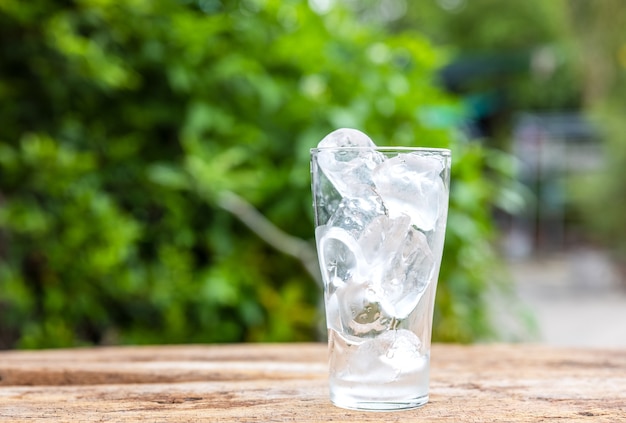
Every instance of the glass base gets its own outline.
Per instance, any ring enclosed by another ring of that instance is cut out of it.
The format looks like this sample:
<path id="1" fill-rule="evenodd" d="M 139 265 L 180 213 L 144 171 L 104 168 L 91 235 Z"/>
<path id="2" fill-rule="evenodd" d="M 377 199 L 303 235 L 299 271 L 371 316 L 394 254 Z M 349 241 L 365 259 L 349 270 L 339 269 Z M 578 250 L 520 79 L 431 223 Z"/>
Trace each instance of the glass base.
<path id="1" fill-rule="evenodd" d="M 428 395 L 412 399 L 394 400 L 381 400 L 377 401 L 367 400 L 361 400 L 345 396 L 331 395 L 331 402 L 338 407 L 352 410 L 367 411 L 396 411 L 413 409 L 422 407 L 430 400 Z"/>

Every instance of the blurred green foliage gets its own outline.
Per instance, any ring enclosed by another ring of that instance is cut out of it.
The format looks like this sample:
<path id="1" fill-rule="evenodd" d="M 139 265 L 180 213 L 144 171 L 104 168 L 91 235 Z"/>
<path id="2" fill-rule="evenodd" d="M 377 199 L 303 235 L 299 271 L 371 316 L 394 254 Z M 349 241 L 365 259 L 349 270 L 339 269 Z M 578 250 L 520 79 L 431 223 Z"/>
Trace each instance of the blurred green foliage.
<path id="1" fill-rule="evenodd" d="M 393 33 L 417 29 L 430 40 L 437 49 L 443 49 L 447 62 L 439 72 L 440 79 L 447 89 L 460 97 L 472 136 L 483 138 L 484 144 L 505 151 L 511 151 L 513 138 L 519 123 L 519 116 L 528 114 L 575 113 L 583 108 L 587 91 L 598 91 L 586 88 L 583 79 L 593 77 L 597 83 L 609 80 L 605 69 L 608 55 L 598 63 L 600 51 L 620 52 L 612 43 L 598 37 L 598 32 L 615 33 L 608 36 L 613 40 L 624 40 L 620 35 L 622 15 L 617 12 L 621 0 L 609 0 L 600 6 L 589 0 L 530 0 L 510 2 L 502 8 L 497 0 L 427 0 L 412 2 L 401 0 L 344 0 L 361 19 L 383 25 Z M 511 214 L 522 212 L 524 200 L 528 204 L 534 202 L 532 188 L 520 186 L 518 190 L 508 191 L 512 196 L 504 210 Z M 573 22 L 570 11 L 575 9 L 582 20 Z M 594 16 L 598 15 L 596 26 L 584 20 Z M 592 26 L 593 30 L 579 31 Z"/>
<path id="2" fill-rule="evenodd" d="M 626 26 L 626 16 L 623 12 L 624 3 L 618 0 L 607 0 L 603 2 L 590 2 L 582 0 L 570 0 L 566 10 L 569 21 L 568 34 L 574 42 L 577 50 L 577 66 L 581 76 L 584 110 L 593 122 L 601 137 L 604 149 L 603 166 L 591 173 L 585 173 L 572 184 L 572 194 L 584 220 L 587 237 L 593 241 L 607 247 L 623 273 L 626 272 L 626 187 L 623 174 L 626 163 L 626 123 L 623 116 L 626 105 L 626 34 L 623 30 Z"/>
<path id="3" fill-rule="evenodd" d="M 487 142 L 508 152 L 516 114 L 527 111 L 541 113 L 579 109 L 581 104 L 581 90 L 580 77 L 575 61 L 579 55 L 573 38 L 569 32 L 569 21 L 566 10 L 570 0 L 529 0 L 508 2 L 504 8 L 495 0 L 427 0 L 407 3 L 405 13 L 387 24 L 391 29 L 400 31 L 409 28 L 418 28 L 437 46 L 445 46 L 449 52 L 451 63 L 445 74 L 449 87 L 464 97 L 468 109 L 478 119 L 486 119 L 489 132 Z M 404 0 L 363 0 L 377 5 L 400 3 Z"/>
<path id="4" fill-rule="evenodd" d="M 221 194 L 231 191 L 244 198 L 286 233 L 309 240 L 313 233 L 308 150 L 329 131 L 342 126 L 363 129 L 381 144 L 437 146 L 453 148 L 452 194 L 446 249 L 438 293 L 434 339 L 467 342 L 493 335 L 484 293 L 495 282 L 491 270 L 496 260 L 489 241 L 493 232 L 489 209 L 502 195 L 507 166 L 501 162 L 507 159 L 456 138 L 452 126 L 458 105 L 434 85 L 433 74 L 443 57 L 422 35 L 411 31 L 391 35 L 380 27 L 361 24 L 340 7 L 322 15 L 312 12 L 305 1 L 136 0 L 124 2 L 109 0 L 5 0 L 0 5 L 0 348 L 31 348 L 116 343 L 162 343 L 312 340 L 318 336 L 320 289 L 297 260 L 277 252 L 219 204 Z"/>

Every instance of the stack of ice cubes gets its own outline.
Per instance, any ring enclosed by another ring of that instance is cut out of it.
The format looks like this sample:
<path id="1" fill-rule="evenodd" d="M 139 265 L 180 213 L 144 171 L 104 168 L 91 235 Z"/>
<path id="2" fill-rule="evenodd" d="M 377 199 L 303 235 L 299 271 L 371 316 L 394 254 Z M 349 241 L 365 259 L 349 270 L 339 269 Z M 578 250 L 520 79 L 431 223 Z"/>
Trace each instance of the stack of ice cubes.
<path id="1" fill-rule="evenodd" d="M 322 185 L 316 190 L 317 219 L 316 238 L 327 295 L 327 315 L 329 328 L 344 336 L 361 339 L 375 337 L 390 329 L 413 312 L 433 278 L 438 264 L 432 249 L 437 249 L 435 231 L 444 231 L 447 196 L 442 174 L 446 165 L 438 155 L 413 154 L 409 151 L 388 157 L 376 149 L 374 142 L 362 132 L 352 129 L 339 129 L 326 136 L 318 145 L 317 164 L 322 173 L 317 183 Z"/>

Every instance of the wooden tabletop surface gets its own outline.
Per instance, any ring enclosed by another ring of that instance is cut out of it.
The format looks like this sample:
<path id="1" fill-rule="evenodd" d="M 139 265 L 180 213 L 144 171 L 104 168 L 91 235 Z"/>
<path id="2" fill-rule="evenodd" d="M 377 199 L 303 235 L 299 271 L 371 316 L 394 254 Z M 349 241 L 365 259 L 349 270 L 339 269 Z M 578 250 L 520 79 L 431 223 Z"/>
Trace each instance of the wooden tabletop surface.
<path id="1" fill-rule="evenodd" d="M 433 346 L 430 401 L 425 407 L 415 410 L 388 412 L 356 412 L 335 407 L 328 401 L 326 344 L 239 344 L 235 345 L 122 347 L 37 351 L 0 351 L 0 422 L 33 422 L 44 421 L 67 422 L 329 422 L 584 422 L 626 422 L 626 350 L 557 348 L 534 345 L 499 344 L 466 346 L 439 344 Z"/>

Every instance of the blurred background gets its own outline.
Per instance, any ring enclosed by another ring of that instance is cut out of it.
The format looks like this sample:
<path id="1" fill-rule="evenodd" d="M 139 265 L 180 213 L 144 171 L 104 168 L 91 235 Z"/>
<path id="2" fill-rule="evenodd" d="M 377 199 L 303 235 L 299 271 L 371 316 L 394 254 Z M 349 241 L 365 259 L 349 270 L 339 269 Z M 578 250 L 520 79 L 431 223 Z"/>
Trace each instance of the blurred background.
<path id="1" fill-rule="evenodd" d="M 452 148 L 453 166 L 449 219 L 433 332 L 435 342 L 521 341 L 580 346 L 626 346 L 626 182 L 622 173 L 626 163 L 626 32 L 621 0 L 529 0 L 506 3 L 488 0 L 142 0 L 3 0 L 0 4 L 0 349 L 122 344 L 288 341 L 322 340 L 324 326 L 313 234 L 308 151 L 325 135 L 340 126 L 362 129 L 381 145 L 413 145 Z"/>

